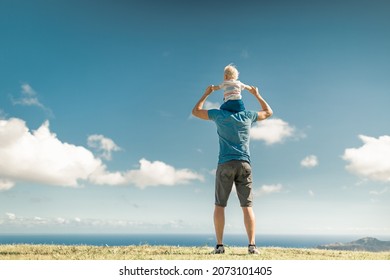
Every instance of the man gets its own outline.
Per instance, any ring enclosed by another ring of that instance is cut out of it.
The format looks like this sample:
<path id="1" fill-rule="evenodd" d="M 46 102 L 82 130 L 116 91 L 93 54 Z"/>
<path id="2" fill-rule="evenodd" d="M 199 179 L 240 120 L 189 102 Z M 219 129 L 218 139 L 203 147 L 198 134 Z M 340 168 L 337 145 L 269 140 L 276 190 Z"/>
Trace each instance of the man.
<path id="1" fill-rule="evenodd" d="M 213 91 L 213 86 L 209 86 L 192 110 L 192 114 L 197 117 L 204 120 L 211 120 L 216 123 L 219 140 L 219 157 L 218 166 L 216 174 L 215 195 L 214 224 L 217 244 L 214 253 L 221 254 L 225 252 L 223 244 L 223 237 L 225 221 L 225 209 L 234 182 L 243 213 L 245 226 L 249 241 L 248 250 L 248 254 L 259 254 L 255 242 L 255 218 L 252 206 L 253 195 L 252 192 L 252 178 L 250 162 L 249 142 L 250 138 L 250 129 L 252 124 L 257 121 L 265 120 L 273 114 L 272 109 L 262 97 L 256 87 L 252 87 L 249 91 L 257 100 L 260 103 L 262 110 L 257 112 L 253 111 L 242 111 L 235 113 L 223 110 L 214 109 L 210 110 L 203 109 L 203 105 L 208 97 Z"/>

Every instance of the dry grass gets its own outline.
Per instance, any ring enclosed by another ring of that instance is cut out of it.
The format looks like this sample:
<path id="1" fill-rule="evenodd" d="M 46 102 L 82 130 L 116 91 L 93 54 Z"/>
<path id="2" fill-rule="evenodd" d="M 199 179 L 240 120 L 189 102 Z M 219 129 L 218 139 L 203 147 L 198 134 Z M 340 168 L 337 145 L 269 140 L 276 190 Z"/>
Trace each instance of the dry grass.
<path id="1" fill-rule="evenodd" d="M 90 246 L 36 245 L 0 245 L 0 260 L 248 260 L 352 260 L 390 260 L 390 252 L 384 252 L 378 253 L 324 250 L 312 249 L 278 248 L 266 247 L 260 249 L 261 255 L 247 255 L 247 248 L 239 247 L 227 247 L 225 255 L 214 255 L 210 253 L 213 248 L 209 247 L 185 247 L 163 246 L 151 246 L 147 245 L 137 246 L 114 246 L 110 247 Z"/>

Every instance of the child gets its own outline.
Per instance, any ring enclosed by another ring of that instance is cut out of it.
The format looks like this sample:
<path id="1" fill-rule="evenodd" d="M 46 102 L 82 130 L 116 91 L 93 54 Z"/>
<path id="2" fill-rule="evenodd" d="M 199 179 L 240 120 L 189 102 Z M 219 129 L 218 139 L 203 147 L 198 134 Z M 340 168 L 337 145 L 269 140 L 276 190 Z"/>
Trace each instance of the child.
<path id="1" fill-rule="evenodd" d="M 221 89 L 225 90 L 224 91 L 224 104 L 221 105 L 220 109 L 229 111 L 234 113 L 244 111 L 245 107 L 243 102 L 241 92 L 243 89 L 250 90 L 251 87 L 239 81 L 238 78 L 239 73 L 235 66 L 229 63 L 224 69 L 224 80 L 221 85 L 217 86 L 212 86 L 213 91 Z"/>

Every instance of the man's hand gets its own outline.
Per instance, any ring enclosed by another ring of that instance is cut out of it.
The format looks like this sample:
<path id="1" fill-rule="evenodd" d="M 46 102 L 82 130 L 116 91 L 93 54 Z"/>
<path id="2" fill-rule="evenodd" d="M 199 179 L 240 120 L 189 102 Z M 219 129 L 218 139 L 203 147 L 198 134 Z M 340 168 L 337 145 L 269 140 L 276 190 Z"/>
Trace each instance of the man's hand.
<path id="1" fill-rule="evenodd" d="M 213 86 L 211 85 L 207 87 L 203 95 L 193 108 L 192 113 L 195 117 L 197 117 L 201 119 L 208 120 L 208 110 L 203 109 L 203 106 L 207 98 L 213 91 Z"/>
<path id="2" fill-rule="evenodd" d="M 216 85 L 212 85 L 210 86 L 212 91 L 220 90 L 221 89 L 219 85 L 215 86 Z"/>
<path id="3" fill-rule="evenodd" d="M 271 108 L 263 98 L 260 94 L 258 88 L 253 86 L 252 86 L 250 90 L 249 90 L 252 95 L 257 99 L 260 104 L 262 108 L 262 110 L 258 112 L 258 119 L 256 120 L 260 121 L 269 118 L 271 115 L 272 117 L 273 112 Z"/>
<path id="4" fill-rule="evenodd" d="M 207 87 L 204 94 L 210 95 L 215 89 L 214 90 L 215 86 L 213 85 L 211 85 Z"/>
<path id="5" fill-rule="evenodd" d="M 257 96 L 255 95 L 260 95 L 259 92 L 258 88 L 254 86 L 250 86 L 252 87 L 248 90 L 251 94 Z"/>

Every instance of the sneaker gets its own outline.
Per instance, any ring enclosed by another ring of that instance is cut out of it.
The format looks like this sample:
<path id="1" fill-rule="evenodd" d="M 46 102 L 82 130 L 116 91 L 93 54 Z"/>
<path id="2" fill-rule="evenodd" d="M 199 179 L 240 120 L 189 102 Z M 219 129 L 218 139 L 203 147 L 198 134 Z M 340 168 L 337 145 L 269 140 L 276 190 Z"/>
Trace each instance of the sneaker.
<path id="1" fill-rule="evenodd" d="M 248 254 L 259 254 L 259 252 L 257 248 L 256 249 L 256 245 L 248 245 Z"/>
<path id="2" fill-rule="evenodd" d="M 224 245 L 216 245 L 216 246 L 213 252 L 211 253 L 216 254 L 224 254 L 225 252 Z"/>

